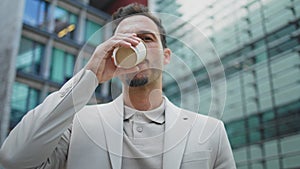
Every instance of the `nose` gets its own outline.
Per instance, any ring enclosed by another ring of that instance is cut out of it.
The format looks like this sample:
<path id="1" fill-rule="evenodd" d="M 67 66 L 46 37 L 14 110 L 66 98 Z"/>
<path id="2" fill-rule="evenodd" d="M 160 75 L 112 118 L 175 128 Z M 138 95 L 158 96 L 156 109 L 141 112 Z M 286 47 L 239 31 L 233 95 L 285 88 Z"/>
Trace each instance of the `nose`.
<path id="1" fill-rule="evenodd" d="M 144 67 L 144 69 L 148 67 L 149 65 L 149 60 L 146 58 L 145 60 L 141 62 L 138 66 L 140 69 L 141 71 Z"/>

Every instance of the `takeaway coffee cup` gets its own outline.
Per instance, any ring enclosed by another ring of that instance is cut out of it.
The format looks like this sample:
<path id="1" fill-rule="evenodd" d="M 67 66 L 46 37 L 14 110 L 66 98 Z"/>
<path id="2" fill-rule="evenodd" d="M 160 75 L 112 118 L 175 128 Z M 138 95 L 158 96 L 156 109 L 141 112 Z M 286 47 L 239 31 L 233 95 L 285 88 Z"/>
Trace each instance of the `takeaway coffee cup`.
<path id="1" fill-rule="evenodd" d="M 144 43 L 142 42 L 139 43 L 139 44 L 135 46 L 131 46 L 130 48 L 126 47 L 120 47 L 116 48 L 113 52 L 114 63 L 117 67 L 126 68 L 130 68 L 135 66 L 143 61 L 146 57 L 146 47 Z"/>

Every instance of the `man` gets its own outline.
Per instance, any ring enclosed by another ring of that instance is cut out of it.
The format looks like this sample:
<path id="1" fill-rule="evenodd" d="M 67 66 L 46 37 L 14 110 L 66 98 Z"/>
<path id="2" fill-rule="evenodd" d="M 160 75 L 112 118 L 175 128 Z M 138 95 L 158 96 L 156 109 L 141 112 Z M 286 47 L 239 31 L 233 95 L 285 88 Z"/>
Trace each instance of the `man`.
<path id="1" fill-rule="evenodd" d="M 28 113 L 10 134 L 4 143 L 0 151 L 0 162 L 8 169 L 42 168 L 53 169 L 158 169 L 193 169 L 224 168 L 229 169 L 236 168 L 229 142 L 222 121 L 181 109 L 172 104 L 162 93 L 162 70 L 164 65 L 170 62 L 171 50 L 166 46 L 165 33 L 160 21 L 149 13 L 146 7 L 136 4 L 132 4 L 118 10 L 113 16 L 117 20 L 114 36 L 98 46 L 84 69 L 79 72 L 58 91 L 48 96 L 43 103 Z M 112 53 L 116 47 L 128 47 L 137 45 L 141 40 L 145 43 L 147 51 L 146 59 L 135 67 L 128 69 L 119 69 L 113 64 Z M 111 103 L 98 105 L 85 106 L 98 84 L 107 81 L 117 75 L 123 83 L 123 93 Z"/>

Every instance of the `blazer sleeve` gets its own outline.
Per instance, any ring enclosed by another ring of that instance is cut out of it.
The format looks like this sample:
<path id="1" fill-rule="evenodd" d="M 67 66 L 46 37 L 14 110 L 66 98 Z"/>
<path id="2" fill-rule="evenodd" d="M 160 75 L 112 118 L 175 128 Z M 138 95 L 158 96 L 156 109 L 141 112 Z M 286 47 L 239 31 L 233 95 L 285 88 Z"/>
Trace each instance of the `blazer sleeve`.
<path id="1" fill-rule="evenodd" d="M 50 95 L 38 106 L 26 114 L 21 121 L 10 133 L 4 142 L 0 150 L 0 163 L 7 169 L 35 168 L 40 167 L 50 160 L 59 162 L 60 161 L 64 161 L 64 152 L 63 147 L 68 145 L 69 134 L 67 129 L 71 125 L 74 114 L 86 105 L 98 84 L 98 81 L 95 74 L 88 70 L 83 69 L 72 78 L 58 91 Z"/>
<path id="2" fill-rule="evenodd" d="M 232 151 L 227 135 L 223 122 L 220 122 L 219 125 L 219 140 L 218 151 L 216 161 L 214 167 L 214 169 L 236 169 L 236 166 Z"/>

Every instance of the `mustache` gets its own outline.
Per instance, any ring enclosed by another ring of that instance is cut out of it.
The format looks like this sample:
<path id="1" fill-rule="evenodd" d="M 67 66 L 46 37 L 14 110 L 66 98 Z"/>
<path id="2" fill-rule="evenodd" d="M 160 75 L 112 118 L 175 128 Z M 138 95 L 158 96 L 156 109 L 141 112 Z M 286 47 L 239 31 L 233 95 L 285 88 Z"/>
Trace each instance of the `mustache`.
<path id="1" fill-rule="evenodd" d="M 138 87 L 143 86 L 148 83 L 148 78 L 146 77 L 142 77 L 144 78 L 136 78 L 129 80 L 131 79 L 128 79 L 126 80 L 127 84 L 131 87 Z"/>

